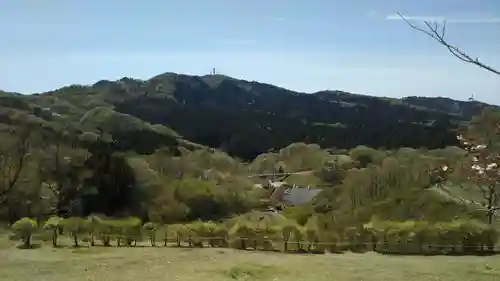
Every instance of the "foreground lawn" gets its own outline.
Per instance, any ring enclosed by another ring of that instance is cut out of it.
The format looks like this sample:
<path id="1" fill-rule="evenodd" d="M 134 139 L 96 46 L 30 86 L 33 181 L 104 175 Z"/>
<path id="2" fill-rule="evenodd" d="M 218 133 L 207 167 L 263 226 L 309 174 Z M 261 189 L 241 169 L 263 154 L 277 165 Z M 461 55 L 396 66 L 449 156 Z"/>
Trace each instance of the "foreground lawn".
<path id="1" fill-rule="evenodd" d="M 75 249 L 71 248 L 52 249 L 49 245 L 39 249 L 21 250 L 4 245 L 0 250 L 0 280 L 74 281 L 93 280 L 125 281 L 170 280 L 202 281 L 247 280 L 276 280 L 339 281 L 356 280 L 405 281 L 418 280 L 467 281 L 500 280 L 500 256 L 486 257 L 452 257 L 440 256 L 430 257 L 386 256 L 374 253 L 356 254 L 352 253 L 340 254 L 308 255 L 237 251 L 230 249 L 185 249 L 157 247 L 119 248 L 108 248 L 100 247 Z"/>

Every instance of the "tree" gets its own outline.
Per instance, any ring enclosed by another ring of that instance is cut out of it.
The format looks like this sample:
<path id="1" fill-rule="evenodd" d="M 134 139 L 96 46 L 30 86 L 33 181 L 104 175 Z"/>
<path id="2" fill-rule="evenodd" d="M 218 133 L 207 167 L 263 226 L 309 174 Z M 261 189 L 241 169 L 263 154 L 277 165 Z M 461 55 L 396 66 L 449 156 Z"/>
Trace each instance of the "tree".
<path id="1" fill-rule="evenodd" d="M 467 149 L 469 156 L 469 161 L 465 163 L 461 167 L 468 180 L 473 184 L 473 188 L 478 188 L 486 202 L 487 221 L 490 225 L 493 221 L 496 211 L 500 209 L 498 205 L 500 202 L 500 113 L 492 109 L 486 108 L 481 114 L 473 119 L 458 138 Z"/>
<path id="2" fill-rule="evenodd" d="M 157 228 L 158 228 L 156 224 L 152 222 L 147 222 L 149 223 L 145 223 L 142 227 L 142 231 L 149 239 L 152 247 L 155 247 L 156 245 L 156 234 Z"/>
<path id="3" fill-rule="evenodd" d="M 299 232 L 299 227 L 294 223 L 287 223 L 281 227 L 281 232 L 283 239 L 284 247 L 284 251 L 287 252 L 288 250 L 288 243 L 293 235 Z"/>
<path id="4" fill-rule="evenodd" d="M 73 239 L 74 245 L 74 247 L 79 247 L 79 238 L 80 234 L 84 234 L 89 232 L 90 222 L 89 220 L 79 217 L 69 217 L 71 218 L 64 219 L 62 222 L 63 228 L 70 234 Z"/>
<path id="5" fill-rule="evenodd" d="M 33 232 L 35 232 L 37 228 L 37 223 L 35 220 L 28 218 L 25 217 L 15 222 L 12 227 L 14 233 L 20 237 L 24 244 L 23 246 L 27 248 L 31 248 L 31 240 Z"/>
<path id="6" fill-rule="evenodd" d="M 412 28 L 419 31 L 424 33 L 429 36 L 448 49 L 449 52 L 459 59 L 467 63 L 470 63 L 475 65 L 490 72 L 500 75 L 500 71 L 482 62 L 476 57 L 475 59 L 459 48 L 451 44 L 445 39 L 446 27 L 446 21 L 444 21 L 440 24 L 435 21 L 423 21 L 427 29 L 422 28 L 412 24 L 409 20 L 399 13 L 397 14 Z"/>
<path id="7" fill-rule="evenodd" d="M 44 229 L 49 230 L 52 232 L 52 241 L 53 247 L 57 247 L 57 243 L 58 239 L 59 231 L 62 226 L 63 219 L 59 217 L 55 216 L 53 216 L 49 218 L 49 220 L 45 223 L 44 228 Z"/>
<path id="8" fill-rule="evenodd" d="M 84 167 L 84 163 L 89 156 L 88 152 L 82 149 L 77 149 L 64 146 L 60 141 L 55 141 L 55 144 L 45 147 L 40 160 L 40 173 L 42 184 L 51 190 L 55 198 L 53 212 L 59 216 L 65 215 L 71 211 L 71 207 L 78 198 L 83 194 L 84 188 L 83 184 L 85 179 L 91 176 L 90 171 Z"/>
<path id="9" fill-rule="evenodd" d="M 491 225 L 496 212 L 499 208 L 498 205 L 500 198 L 500 188 L 499 184 L 500 178 L 500 114 L 486 107 L 481 114 L 473 118 L 468 127 L 458 137 L 459 141 L 467 148 L 471 161 L 462 166 L 463 170 L 475 188 L 478 188 L 486 201 L 487 222 Z M 446 20 L 440 24 L 434 21 L 423 21 L 427 29 L 415 25 L 399 13 L 397 14 L 412 28 L 426 34 L 448 49 L 449 52 L 462 61 L 472 64 L 495 74 L 500 75 L 500 71 L 480 61 L 478 57 L 474 58 L 459 48 L 451 44 L 445 39 L 446 27 Z M 444 176 L 448 176 L 451 172 L 447 165 L 439 173 Z M 465 203 L 469 203 L 462 199 Z"/>
<path id="10" fill-rule="evenodd" d="M 26 163 L 26 159 L 30 153 L 30 148 L 31 132 L 27 130 L 24 130 L 11 142 L 7 144 L 3 143 L 0 143 L 0 204 L 4 203 L 8 196 L 13 190 L 21 175 L 21 173 Z"/>

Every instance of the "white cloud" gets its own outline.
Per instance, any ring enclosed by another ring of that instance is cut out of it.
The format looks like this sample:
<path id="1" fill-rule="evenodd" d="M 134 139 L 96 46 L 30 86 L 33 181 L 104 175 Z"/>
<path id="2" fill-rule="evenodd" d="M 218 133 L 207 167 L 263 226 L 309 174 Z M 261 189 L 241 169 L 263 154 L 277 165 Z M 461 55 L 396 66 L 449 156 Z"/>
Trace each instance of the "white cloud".
<path id="1" fill-rule="evenodd" d="M 414 16 L 404 15 L 402 16 L 408 20 L 421 21 L 442 21 L 446 19 L 444 17 L 432 16 Z M 397 14 L 391 14 L 386 17 L 386 20 L 402 20 L 401 16 Z"/>
<path id="2" fill-rule="evenodd" d="M 500 17 L 495 17 L 473 18 L 449 18 L 442 16 L 420 16 L 403 15 L 404 18 L 411 21 L 429 21 L 434 22 L 438 21 L 438 22 L 446 20 L 447 23 L 500 23 Z M 403 20 L 398 14 L 388 14 L 385 19 L 388 20 Z"/>

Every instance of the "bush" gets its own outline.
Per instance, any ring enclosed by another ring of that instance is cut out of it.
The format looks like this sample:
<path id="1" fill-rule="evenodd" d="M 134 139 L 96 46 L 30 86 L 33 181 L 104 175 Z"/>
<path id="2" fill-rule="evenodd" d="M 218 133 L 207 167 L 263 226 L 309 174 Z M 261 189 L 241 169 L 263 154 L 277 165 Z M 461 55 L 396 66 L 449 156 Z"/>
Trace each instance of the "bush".
<path id="1" fill-rule="evenodd" d="M 192 247 L 203 247 L 206 239 L 210 247 L 231 247 L 244 250 L 250 247 L 256 250 L 273 250 L 278 248 L 284 251 L 333 252 L 351 251 L 356 252 L 371 250 L 382 253 L 405 254 L 474 254 L 494 251 L 495 244 L 499 238 L 499 232 L 491 226 L 475 220 L 456 220 L 449 222 L 430 223 L 425 221 L 390 221 L 373 218 L 368 224 L 343 227 L 339 227 L 339 222 L 330 219 L 322 220 L 316 216 L 310 217 L 304 227 L 286 218 L 255 218 L 251 216 L 242 216 L 223 223 L 196 221 L 189 224 L 175 224 L 167 226 L 159 226 L 151 221 L 141 226 L 141 219 L 133 217 L 117 219 L 96 216 L 91 216 L 86 219 L 78 217 L 63 219 L 54 215 L 44 225 L 44 230 L 50 230 L 52 234 L 52 243 L 55 248 L 61 226 L 72 236 L 75 247 L 79 246 L 79 235 L 86 233 L 90 235 L 91 244 L 94 245 L 94 236 L 102 240 L 104 246 L 110 246 L 111 238 L 116 238 L 118 246 L 135 244 L 144 236 L 148 238 L 154 247 L 157 233 L 161 228 L 165 247 L 169 237 L 175 237 L 178 247 L 183 242 Z M 30 247 L 33 234 L 37 229 L 37 222 L 29 218 L 23 218 L 12 225 L 16 239 L 21 239 L 26 247 Z M 278 241 L 280 246 L 275 246 Z"/>
<path id="2" fill-rule="evenodd" d="M 152 247 L 156 246 L 156 234 L 157 226 L 155 223 L 151 222 L 146 222 L 142 227 L 142 233 L 146 235 L 149 239 Z"/>
<path id="3" fill-rule="evenodd" d="M 142 232 L 141 225 L 142 223 L 140 219 L 135 217 L 128 217 L 130 218 L 118 219 L 112 221 L 112 227 L 113 233 L 116 237 L 118 246 L 122 246 L 121 245 L 122 240 L 126 246 L 131 246 L 133 242 L 135 247 L 138 240 L 142 240 Z"/>
<path id="4" fill-rule="evenodd" d="M 90 224 L 89 220 L 79 217 L 69 217 L 71 218 L 63 219 L 62 224 L 64 229 L 69 232 L 69 233 L 73 239 L 75 247 L 79 247 L 79 237 L 81 234 L 88 233 L 89 231 Z"/>
<path id="5" fill-rule="evenodd" d="M 287 223 L 281 227 L 281 233 L 283 240 L 284 246 L 284 250 L 285 252 L 288 251 L 288 243 L 292 236 L 299 232 L 300 232 L 297 225 L 292 223 Z"/>
<path id="6" fill-rule="evenodd" d="M 375 237 L 376 245 L 375 250 L 385 253 L 412 254 L 465 254 L 480 253 L 486 251 L 493 251 L 495 243 L 498 237 L 498 231 L 490 226 L 475 220 L 456 220 L 449 222 L 430 223 L 421 221 L 407 221 L 403 222 L 383 221 L 373 221 L 365 226 L 365 230 L 370 232 Z"/>
<path id="7" fill-rule="evenodd" d="M 255 239 L 256 233 L 254 228 L 250 226 L 250 223 L 244 222 L 237 222 L 231 229 L 229 232 L 230 241 L 230 245 L 235 248 L 246 250 L 248 246 L 248 241 L 254 239 Z"/>
<path id="8" fill-rule="evenodd" d="M 113 220 L 104 217 L 93 215 L 88 218 L 88 227 L 90 235 L 90 242 L 93 247 L 95 244 L 95 238 L 96 238 L 102 241 L 103 246 L 110 246 L 111 239 L 115 232 L 115 229 Z"/>
<path id="9" fill-rule="evenodd" d="M 63 219 L 57 216 L 53 216 L 48 219 L 43 228 L 52 232 L 52 241 L 53 247 L 57 247 L 58 238 L 60 230 L 61 230 L 62 226 Z"/>
<path id="10" fill-rule="evenodd" d="M 17 237 L 20 238 L 26 248 L 31 248 L 31 239 L 33 234 L 36 230 L 37 228 L 37 224 L 36 220 L 29 218 L 24 217 L 17 221 L 12 225 L 12 229 Z"/>
<path id="11" fill-rule="evenodd" d="M 308 244 L 307 251 L 310 252 L 318 249 L 319 235 L 319 231 L 317 225 L 317 220 L 315 217 L 311 217 L 307 222 L 304 229 L 305 233 L 305 236 Z"/>
<path id="12" fill-rule="evenodd" d="M 179 224 L 173 224 L 175 225 L 170 225 L 167 230 L 167 232 L 176 238 L 176 243 L 178 247 L 180 247 L 183 240 L 187 235 L 187 228 L 185 225 Z"/>

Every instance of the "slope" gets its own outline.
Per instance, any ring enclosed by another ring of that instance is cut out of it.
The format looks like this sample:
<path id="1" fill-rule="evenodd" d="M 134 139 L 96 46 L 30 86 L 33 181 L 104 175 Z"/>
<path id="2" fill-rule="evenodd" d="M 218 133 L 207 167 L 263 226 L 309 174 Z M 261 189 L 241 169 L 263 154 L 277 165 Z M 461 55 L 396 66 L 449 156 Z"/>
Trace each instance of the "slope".
<path id="1" fill-rule="evenodd" d="M 97 107 L 106 107 L 123 114 L 133 116 L 151 124 L 160 124 L 170 128 L 184 138 L 210 147 L 219 148 L 234 156 L 248 160 L 270 150 L 281 148 L 293 142 L 317 143 L 322 147 L 350 148 L 362 144 L 378 148 L 421 147 L 436 148 L 448 145 L 457 145 L 457 140 L 450 130 L 477 113 L 485 104 L 474 102 L 464 102 L 441 98 L 410 97 L 402 99 L 382 98 L 337 91 L 323 91 L 311 94 L 301 93 L 266 84 L 236 79 L 221 75 L 193 76 L 171 73 L 165 73 L 146 80 L 125 78 L 115 81 L 100 81 L 90 86 L 73 85 L 45 93 L 25 97 L 24 101 L 42 108 L 48 108 L 70 120 L 78 120 L 88 111 Z"/>

